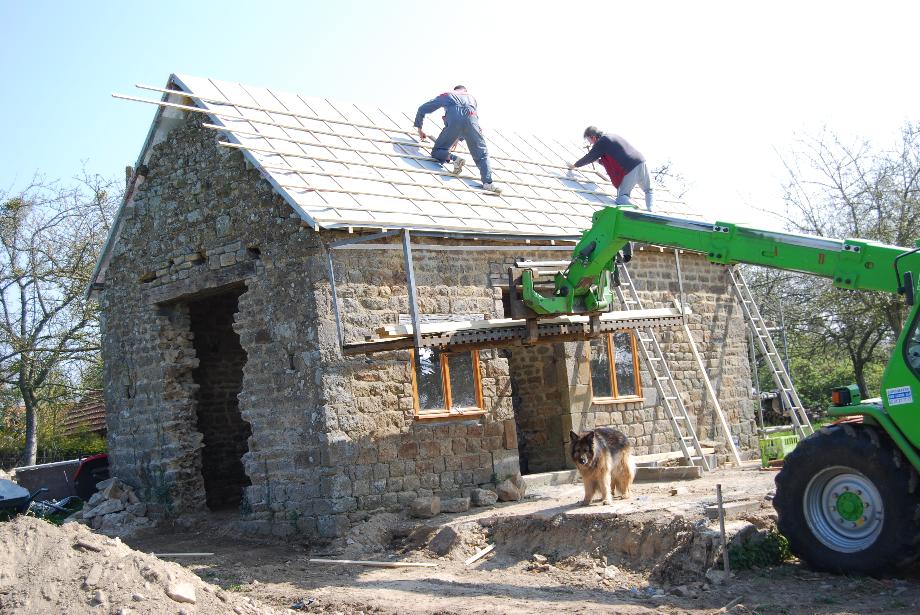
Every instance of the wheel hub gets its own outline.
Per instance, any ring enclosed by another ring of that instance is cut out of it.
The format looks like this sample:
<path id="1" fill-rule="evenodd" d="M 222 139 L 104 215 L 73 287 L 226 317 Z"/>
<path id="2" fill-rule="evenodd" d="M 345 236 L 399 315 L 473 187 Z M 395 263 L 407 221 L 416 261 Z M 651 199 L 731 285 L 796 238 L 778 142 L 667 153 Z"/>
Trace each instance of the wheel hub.
<path id="1" fill-rule="evenodd" d="M 844 521 L 855 522 L 861 520 L 865 508 L 865 504 L 859 496 L 849 491 L 845 491 L 836 498 L 836 510 Z"/>
<path id="2" fill-rule="evenodd" d="M 881 496 L 871 479 L 853 469 L 842 466 L 834 466 L 823 470 L 813 477 L 806 488 L 803 497 L 803 512 L 811 531 L 820 542 L 829 548 L 842 553 L 853 553 L 861 551 L 872 545 L 880 534 L 884 523 L 884 509 Z"/>

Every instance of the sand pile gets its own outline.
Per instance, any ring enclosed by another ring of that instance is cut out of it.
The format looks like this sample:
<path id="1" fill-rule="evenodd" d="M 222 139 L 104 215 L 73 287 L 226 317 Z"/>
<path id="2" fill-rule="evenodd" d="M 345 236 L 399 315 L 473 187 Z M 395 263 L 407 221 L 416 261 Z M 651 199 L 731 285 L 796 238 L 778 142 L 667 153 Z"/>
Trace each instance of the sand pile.
<path id="1" fill-rule="evenodd" d="M 272 608 L 206 583 L 193 573 L 177 564 L 131 549 L 118 539 L 97 535 L 81 524 L 72 523 L 59 527 L 36 518 L 20 516 L 9 522 L 0 523 L 0 612 L 12 615 L 47 613 L 140 615 L 145 614 L 255 614 L 294 613 L 289 610 Z"/>

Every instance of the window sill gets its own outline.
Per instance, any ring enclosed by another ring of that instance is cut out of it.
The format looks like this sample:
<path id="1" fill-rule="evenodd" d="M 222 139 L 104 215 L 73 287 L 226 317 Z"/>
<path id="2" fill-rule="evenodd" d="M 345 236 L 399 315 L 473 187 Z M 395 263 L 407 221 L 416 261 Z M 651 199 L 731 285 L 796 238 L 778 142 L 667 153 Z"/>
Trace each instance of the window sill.
<path id="1" fill-rule="evenodd" d="M 420 421 L 425 421 L 434 420 L 438 421 L 461 420 L 467 420 L 477 418 L 486 414 L 487 410 L 475 408 L 477 409 L 466 409 L 461 412 L 433 411 L 416 414 L 414 418 Z"/>
<path id="2" fill-rule="evenodd" d="M 634 403 L 641 403 L 645 401 L 645 398 L 641 396 L 626 396 L 614 398 L 607 397 L 599 398 L 593 398 L 591 403 L 594 405 L 614 405 Z"/>

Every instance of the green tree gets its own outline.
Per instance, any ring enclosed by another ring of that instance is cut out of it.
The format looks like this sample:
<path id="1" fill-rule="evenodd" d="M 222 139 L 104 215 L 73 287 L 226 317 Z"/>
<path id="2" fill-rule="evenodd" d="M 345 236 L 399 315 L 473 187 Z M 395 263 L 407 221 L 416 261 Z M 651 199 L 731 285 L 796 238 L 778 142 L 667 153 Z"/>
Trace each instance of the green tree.
<path id="1" fill-rule="evenodd" d="M 78 396 L 86 365 L 98 361 L 99 348 L 97 307 L 86 299 L 85 292 L 97 257 L 108 233 L 110 220 L 119 197 L 111 182 L 96 176 L 85 176 L 75 185 L 66 187 L 38 180 L 16 194 L 0 193 L 0 382 L 6 394 L 12 395 L 25 411 L 25 445 L 21 462 L 32 465 L 36 458 L 40 417 L 54 417 L 54 409 Z"/>

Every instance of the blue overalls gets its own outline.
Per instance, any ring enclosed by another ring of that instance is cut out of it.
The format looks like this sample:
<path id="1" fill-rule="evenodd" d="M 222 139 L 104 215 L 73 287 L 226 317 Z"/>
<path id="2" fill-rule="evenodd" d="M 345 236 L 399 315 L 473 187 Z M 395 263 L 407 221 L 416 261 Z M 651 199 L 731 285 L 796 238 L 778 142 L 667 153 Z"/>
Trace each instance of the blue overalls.
<path id="1" fill-rule="evenodd" d="M 487 148 L 478 119 L 475 98 L 470 94 L 456 90 L 451 92 L 444 93 L 420 106 L 416 116 L 414 126 L 420 129 L 425 115 L 443 107 L 445 111 L 445 126 L 435 141 L 431 153 L 432 157 L 443 163 L 453 159 L 450 148 L 461 137 L 465 139 L 473 159 L 479 170 L 483 184 L 490 184 L 492 180 Z"/>

